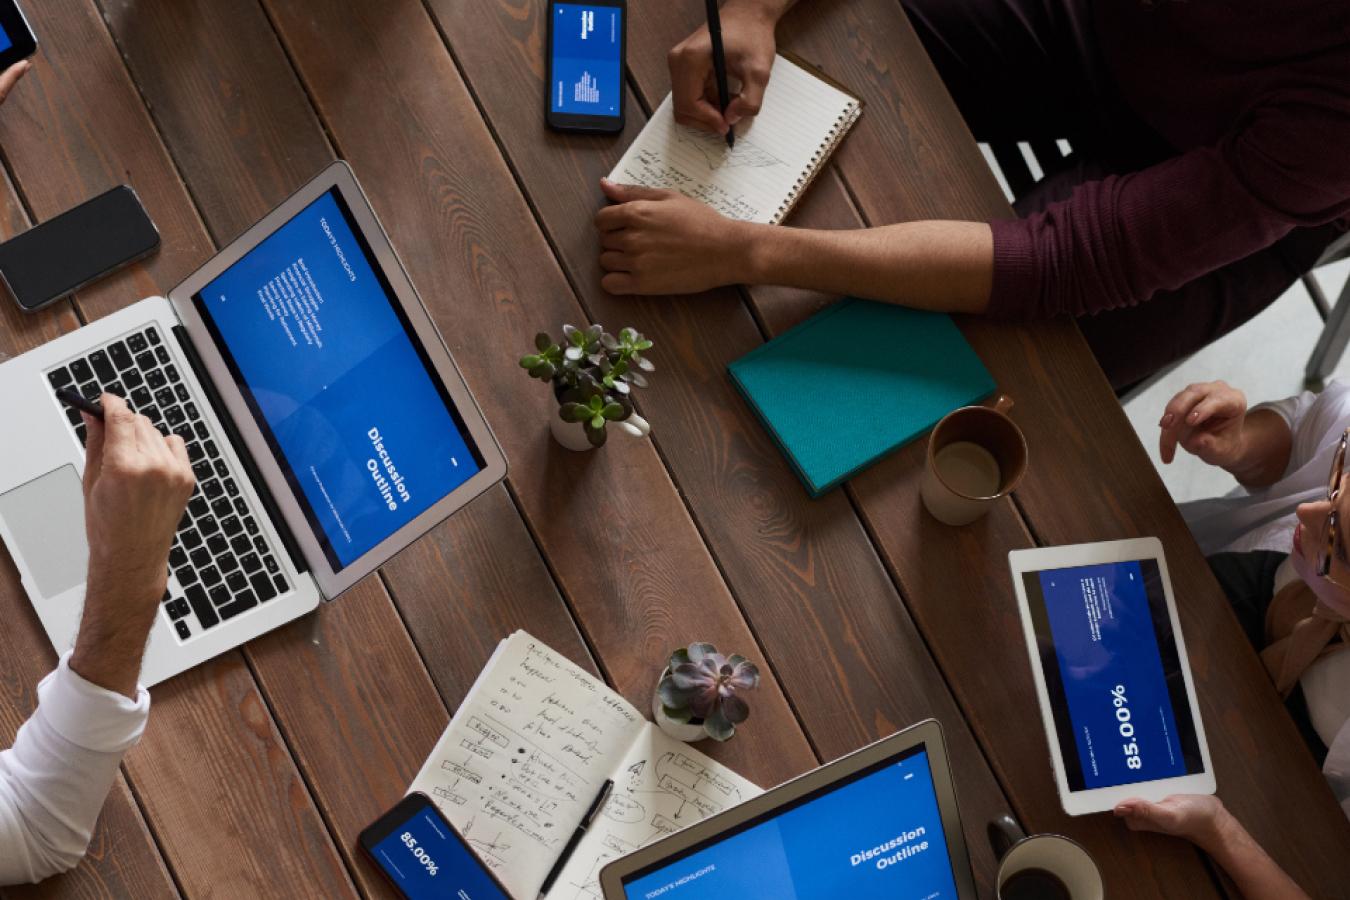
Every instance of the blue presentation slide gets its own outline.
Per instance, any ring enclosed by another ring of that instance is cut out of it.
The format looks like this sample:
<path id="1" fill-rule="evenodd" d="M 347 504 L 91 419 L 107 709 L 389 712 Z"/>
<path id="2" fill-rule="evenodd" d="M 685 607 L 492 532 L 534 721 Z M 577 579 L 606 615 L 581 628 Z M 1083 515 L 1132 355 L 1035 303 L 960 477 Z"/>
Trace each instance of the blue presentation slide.
<path id="1" fill-rule="evenodd" d="M 1085 789 L 1093 789 L 1186 775 L 1187 767 L 1151 613 L 1149 590 L 1162 591 L 1160 579 L 1146 579 L 1140 563 L 1133 561 L 1053 570 L 1038 573 Z"/>
<path id="2" fill-rule="evenodd" d="M 958 896 L 926 753 L 921 747 L 917 752 L 693 853 L 624 885 L 627 900 L 674 900 L 678 898 L 733 897 L 774 898 L 778 900 L 936 900 Z"/>
<path id="3" fill-rule="evenodd" d="M 551 110 L 558 113 L 617 117 L 621 113 L 622 91 L 621 52 L 622 44 L 622 9 L 615 7 L 556 4 L 554 13 L 553 82 L 551 94 Z"/>
<path id="4" fill-rule="evenodd" d="M 381 866 L 411 900 L 512 900 L 496 886 L 485 872 L 482 863 L 447 829 L 446 824 L 424 809 L 375 847 L 374 854 Z"/>
<path id="5" fill-rule="evenodd" d="M 0 27 L 0 54 L 7 50 L 12 46 L 12 41 L 3 27 Z"/>
<path id="6" fill-rule="evenodd" d="M 211 318 L 284 459 L 335 569 L 349 564 L 477 473 L 480 465 L 359 241 L 334 191 L 311 204 L 206 287 L 199 296 L 200 307 Z"/>

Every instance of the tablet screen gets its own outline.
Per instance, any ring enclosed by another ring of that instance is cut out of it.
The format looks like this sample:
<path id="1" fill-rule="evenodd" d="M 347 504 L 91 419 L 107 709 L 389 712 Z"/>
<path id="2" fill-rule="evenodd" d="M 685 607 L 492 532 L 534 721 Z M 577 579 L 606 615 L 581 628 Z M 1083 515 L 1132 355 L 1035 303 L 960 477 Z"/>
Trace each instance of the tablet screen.
<path id="1" fill-rule="evenodd" d="M 321 195 L 208 284 L 193 298 L 334 571 L 340 571 L 482 470 L 484 461 L 339 190 Z"/>
<path id="2" fill-rule="evenodd" d="M 1145 559 L 1023 573 L 1023 577 L 1068 786 L 1074 792 L 1197 774 L 1204 769 L 1157 559 Z"/>
<path id="3" fill-rule="evenodd" d="M 692 847 L 624 879 L 624 896 L 630 900 L 675 900 L 712 897 L 775 897 L 811 900 L 846 897 L 856 900 L 936 900 L 958 896 L 927 751 L 922 743 Z"/>

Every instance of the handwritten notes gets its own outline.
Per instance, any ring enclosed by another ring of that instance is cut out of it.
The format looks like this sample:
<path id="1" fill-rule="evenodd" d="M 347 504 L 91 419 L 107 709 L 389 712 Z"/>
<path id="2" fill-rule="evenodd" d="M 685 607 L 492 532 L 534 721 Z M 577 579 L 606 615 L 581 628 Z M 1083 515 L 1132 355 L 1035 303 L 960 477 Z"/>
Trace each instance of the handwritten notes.
<path id="1" fill-rule="evenodd" d="M 611 798 L 562 873 L 551 894 L 566 900 L 599 898 L 598 875 L 606 862 L 759 793 L 754 785 L 650 725 L 630 704 L 595 678 L 524 632 L 517 632 L 499 646 L 410 788 L 428 794 L 515 897 L 532 899 L 607 778 L 616 782 Z"/>
<path id="2" fill-rule="evenodd" d="M 521 631 L 503 643 L 459 710 L 411 788 L 427 793 L 486 860 L 514 896 L 532 898 L 608 776 L 645 723 L 637 711 L 598 680 Z"/>
<path id="3" fill-rule="evenodd" d="M 669 95 L 609 176 L 612 181 L 674 190 L 701 201 L 733 219 L 778 224 L 791 208 L 799 194 L 828 159 L 829 153 L 860 113 L 860 102 L 786 59 L 777 56 L 760 115 L 738 126 L 735 147 L 728 147 L 722 137 L 676 124 Z"/>
<path id="4" fill-rule="evenodd" d="M 550 893 L 551 900 L 601 900 L 598 877 L 605 865 L 654 841 L 758 795 L 761 789 L 684 744 L 673 740 L 651 725 L 639 734 L 611 777 L 616 784 L 612 795 Z"/>

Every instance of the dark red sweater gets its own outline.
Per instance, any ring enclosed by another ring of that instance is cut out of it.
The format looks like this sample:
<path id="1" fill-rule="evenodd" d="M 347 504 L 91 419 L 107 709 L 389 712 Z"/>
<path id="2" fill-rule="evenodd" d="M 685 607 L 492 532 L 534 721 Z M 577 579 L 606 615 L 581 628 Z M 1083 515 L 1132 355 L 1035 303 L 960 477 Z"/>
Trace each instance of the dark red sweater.
<path id="1" fill-rule="evenodd" d="M 1064 313 L 1077 315 L 1137 304 L 1270 246 L 1295 228 L 1350 220 L 1350 0 L 1094 0 L 1099 51 L 1128 105 L 1178 152 L 1176 156 L 1142 171 L 1079 185 L 1070 198 L 1026 219 L 993 222 L 995 267 L 990 313 L 1012 318 L 1038 318 Z"/>

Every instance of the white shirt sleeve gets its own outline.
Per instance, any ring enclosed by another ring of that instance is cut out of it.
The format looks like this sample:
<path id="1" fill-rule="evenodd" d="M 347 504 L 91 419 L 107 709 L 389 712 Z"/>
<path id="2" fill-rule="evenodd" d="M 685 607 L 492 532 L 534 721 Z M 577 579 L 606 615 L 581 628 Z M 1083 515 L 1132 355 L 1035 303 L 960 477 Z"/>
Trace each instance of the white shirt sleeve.
<path id="1" fill-rule="evenodd" d="M 1333 379 L 1320 394 L 1307 392 L 1282 400 L 1258 405 L 1251 410 L 1270 410 L 1280 416 L 1290 428 L 1292 437 L 1290 460 L 1284 475 L 1297 471 L 1305 465 L 1331 442 L 1338 441 L 1350 417 L 1350 384 Z"/>
<path id="2" fill-rule="evenodd" d="M 19 731 L 12 748 L 0 753 L 0 885 L 35 882 L 75 867 L 84 855 L 106 797 L 116 777 L 124 753 L 137 743 L 147 723 L 150 702 L 147 690 L 141 688 L 135 701 L 91 684 L 69 668 L 67 652 L 55 670 L 38 685 L 38 708 Z"/>

